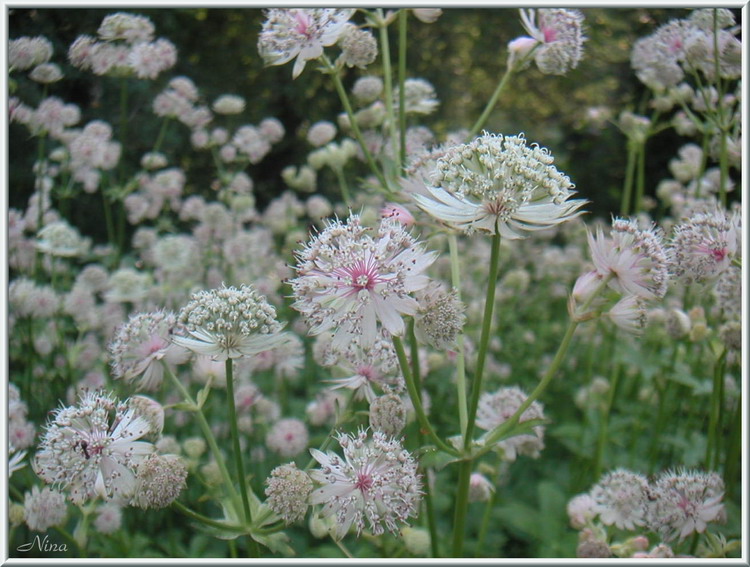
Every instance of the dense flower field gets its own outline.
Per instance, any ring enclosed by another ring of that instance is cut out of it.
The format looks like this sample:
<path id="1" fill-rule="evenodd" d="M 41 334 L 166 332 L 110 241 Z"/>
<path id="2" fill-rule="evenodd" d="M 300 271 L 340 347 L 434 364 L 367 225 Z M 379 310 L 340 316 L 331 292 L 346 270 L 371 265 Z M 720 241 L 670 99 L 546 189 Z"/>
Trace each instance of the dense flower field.
<path id="1" fill-rule="evenodd" d="M 440 111 L 440 95 L 426 79 L 410 77 L 405 65 L 409 26 L 429 26 L 443 15 L 440 9 L 284 9 L 267 9 L 256 47 L 267 66 L 286 66 L 290 85 L 303 74 L 321 73 L 337 93 L 340 113 L 292 132 L 275 116 L 250 124 L 243 117 L 252 95 L 231 92 L 208 101 L 190 76 L 172 75 L 179 48 L 158 33 L 158 23 L 134 12 L 113 12 L 60 53 L 41 35 L 9 38 L 9 121 L 38 143 L 29 189 L 25 207 L 8 209 L 8 552 L 10 557 L 79 558 L 343 558 L 592 558 L 741 557 L 742 420 L 741 30 L 730 9 L 696 9 L 659 25 L 632 45 L 631 70 L 649 94 L 639 109 L 620 109 L 609 117 L 626 139 L 620 210 L 605 219 L 589 214 L 596 188 L 582 191 L 540 140 L 528 140 L 523 132 L 487 132 L 488 121 L 516 75 L 564 75 L 586 62 L 586 11 L 549 8 L 518 10 L 518 37 L 509 38 L 496 90 L 475 122 L 438 137 L 423 122 Z M 70 69 L 120 86 L 119 115 L 106 115 L 55 96 Z M 307 152 L 304 163 L 286 163 L 269 204 L 259 207 L 252 176 L 282 141 L 291 141 Z M 670 128 L 684 141 L 667 165 L 671 178 L 647 179 L 648 139 Z M 190 156 L 171 153 L 166 133 L 189 139 L 190 154 L 208 156 L 214 168 L 210 188 L 194 184 Z M 102 243 L 73 222 L 71 212 L 82 201 L 95 202 L 108 238 Z M 158 122 L 159 135 L 147 141 L 132 123 Z"/>

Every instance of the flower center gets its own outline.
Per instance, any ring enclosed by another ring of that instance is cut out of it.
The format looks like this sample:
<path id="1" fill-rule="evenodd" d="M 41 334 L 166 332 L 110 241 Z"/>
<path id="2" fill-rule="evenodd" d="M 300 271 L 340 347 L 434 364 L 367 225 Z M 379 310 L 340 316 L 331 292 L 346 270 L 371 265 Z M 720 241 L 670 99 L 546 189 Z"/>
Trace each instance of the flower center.
<path id="1" fill-rule="evenodd" d="M 359 471 L 357 474 L 357 479 L 355 483 L 355 487 L 362 492 L 367 492 L 372 488 L 373 484 L 373 479 L 371 475 L 365 471 Z"/>
<path id="2" fill-rule="evenodd" d="M 336 269 L 333 274 L 337 281 L 337 287 L 350 288 L 346 295 L 357 295 L 361 290 L 372 291 L 377 284 L 386 280 L 380 275 L 378 269 L 378 264 L 375 258 L 368 254 L 364 259 L 360 259 L 348 266 Z"/>

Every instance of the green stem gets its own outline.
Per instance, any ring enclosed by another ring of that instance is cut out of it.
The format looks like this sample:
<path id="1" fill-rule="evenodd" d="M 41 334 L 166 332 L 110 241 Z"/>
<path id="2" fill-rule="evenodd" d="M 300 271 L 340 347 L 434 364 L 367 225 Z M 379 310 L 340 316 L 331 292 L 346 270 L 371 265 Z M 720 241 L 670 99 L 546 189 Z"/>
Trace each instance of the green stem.
<path id="1" fill-rule="evenodd" d="M 389 185 L 385 177 L 378 167 L 365 141 L 357 122 L 350 102 L 345 90 L 339 74 L 339 70 L 331 63 L 327 56 L 324 55 L 320 58 L 333 78 L 334 84 L 340 99 L 348 117 L 356 139 L 360 146 L 367 162 L 371 170 L 386 191 L 391 192 Z"/>
<path id="2" fill-rule="evenodd" d="M 399 336 L 393 335 L 392 339 L 411 400 L 415 410 L 419 423 L 435 444 L 442 450 L 452 455 L 457 456 L 459 455 L 458 451 L 444 442 L 436 433 L 432 427 L 426 415 L 420 399 L 420 396 L 415 384 L 403 344 Z"/>
<path id="3" fill-rule="evenodd" d="M 638 148 L 636 183 L 636 193 L 634 210 L 634 214 L 641 212 L 645 186 L 645 162 L 646 150 L 645 152 L 646 142 L 644 141 Z"/>
<path id="4" fill-rule="evenodd" d="M 404 88 L 406 71 L 407 39 L 407 32 L 408 10 L 402 8 L 399 14 L 399 64 L 398 71 L 399 93 L 399 122 L 400 142 L 399 165 L 398 173 L 400 174 L 406 162 L 406 126 L 405 95 Z"/>
<path id="5" fill-rule="evenodd" d="M 242 533 L 246 532 L 247 528 L 241 525 L 231 524 L 210 518 L 199 513 L 189 508 L 176 500 L 171 503 L 171 506 L 186 516 L 205 525 L 224 530 L 234 531 Z"/>
<path id="6" fill-rule="evenodd" d="M 233 484 L 221 452 L 217 444 L 214 436 L 201 408 L 199 408 L 187 389 L 174 374 L 164 360 L 162 362 L 165 372 L 180 392 L 186 402 L 194 407 L 197 420 L 216 462 L 225 485 L 230 494 L 231 499 L 236 502 L 239 497 Z"/>
<path id="7" fill-rule="evenodd" d="M 461 557 L 463 552 L 464 536 L 466 528 L 466 521 L 468 509 L 468 498 L 471 472 L 473 464 L 473 460 L 465 460 L 460 462 L 457 486 L 456 502 L 454 514 L 453 548 L 452 553 L 452 557 Z"/>
<path id="8" fill-rule="evenodd" d="M 398 135 L 396 127 L 396 116 L 394 111 L 393 98 L 392 71 L 388 31 L 382 9 L 378 9 L 379 21 L 380 21 L 379 30 L 383 68 L 384 82 L 384 95 L 389 133 L 394 159 L 398 160 L 400 153 L 398 143 Z M 400 166 L 394 169 L 400 170 Z"/>
<path id="9" fill-rule="evenodd" d="M 457 400 L 460 428 L 462 436 L 466 439 L 466 432 L 468 420 L 466 375 L 465 370 L 464 343 L 464 335 L 462 329 L 457 338 L 457 356 L 456 360 L 457 376 Z M 455 232 L 451 232 L 448 236 L 451 266 L 451 274 L 452 286 L 456 290 L 459 301 L 461 300 L 460 267 L 460 262 L 458 254 L 457 237 Z"/>
<path id="10" fill-rule="evenodd" d="M 347 206 L 351 206 L 352 201 L 347 182 L 342 168 L 338 167 L 334 167 L 333 169 L 336 175 L 341 193 L 345 203 Z"/>
<path id="11" fill-rule="evenodd" d="M 244 463 L 241 450 L 237 425 L 237 421 L 234 394 L 233 363 L 232 358 L 227 358 L 225 365 L 226 385 L 228 409 L 228 413 L 235 462 L 245 518 L 246 523 L 250 524 L 252 521 L 247 490 L 247 482 L 244 470 Z"/>
<path id="12" fill-rule="evenodd" d="M 629 138 L 627 145 L 628 154 L 627 161 L 620 212 L 621 216 L 626 216 L 629 214 L 630 208 L 631 195 L 633 190 L 633 181 L 638 154 L 639 152 L 637 143 L 630 139 Z"/>
<path id="13" fill-rule="evenodd" d="M 490 497 L 485 506 L 475 551 L 475 557 L 479 558 L 488 530 L 492 512 L 496 503 L 498 490 L 492 491 Z"/>
<path id="14" fill-rule="evenodd" d="M 523 63 L 531 54 L 533 50 L 521 60 L 515 64 L 507 67 L 505 72 L 496 87 L 496 88 L 480 116 L 472 127 L 467 137 L 467 142 L 476 136 L 486 123 L 491 113 L 496 105 L 500 95 L 508 83 L 510 78 L 516 69 L 521 67 Z"/>
<path id="15" fill-rule="evenodd" d="M 430 535 L 430 539 L 432 556 L 435 558 L 439 557 L 438 535 L 436 519 L 433 500 L 432 497 L 432 491 L 426 469 L 425 472 L 424 497 L 428 523 L 428 527 Z"/>
<path id="16" fill-rule="evenodd" d="M 499 254 L 501 237 L 497 227 L 495 233 L 492 237 L 490 264 L 483 318 L 475 375 L 472 383 L 471 396 L 464 445 L 465 449 L 469 449 L 471 442 L 482 383 L 484 370 L 488 348 L 493 315 L 499 265 Z"/>
<path id="17" fill-rule="evenodd" d="M 727 350 L 724 348 L 715 363 L 709 420 L 708 435 L 705 458 L 705 465 L 706 470 L 713 470 L 719 459 L 719 439 L 722 433 L 719 431 L 723 389 L 722 385 L 724 378 L 724 373 Z"/>
<path id="18" fill-rule="evenodd" d="M 620 363 L 615 363 L 610 381 L 610 385 L 606 405 L 603 409 L 602 407 L 594 470 L 594 478 L 598 479 L 601 474 L 604 454 L 608 438 L 608 432 L 609 418 L 614 402 L 617 387 L 622 368 Z M 614 356 L 609 358 L 614 361 Z"/>
<path id="19" fill-rule="evenodd" d="M 153 152 L 159 152 L 160 149 L 165 137 L 169 122 L 170 122 L 170 117 L 168 116 L 163 119 L 157 139 L 154 145 Z"/>
<path id="20" fill-rule="evenodd" d="M 74 538 L 72 534 L 61 526 L 52 526 L 67 542 L 72 544 L 76 549 L 80 558 L 86 558 L 87 556 L 85 548 L 81 546 L 79 542 Z"/>
<path id="21" fill-rule="evenodd" d="M 225 362 L 226 386 L 230 428 L 236 469 L 240 490 L 245 521 L 247 525 L 252 525 L 252 517 L 249 502 L 247 481 L 244 466 L 244 461 L 241 450 L 238 431 L 234 393 L 233 362 L 231 358 L 227 358 Z M 259 545 L 252 537 L 248 535 L 248 550 L 251 557 L 256 558 L 260 557 L 260 550 Z"/>
<path id="22" fill-rule="evenodd" d="M 740 478 L 741 472 L 740 462 L 742 442 L 742 400 L 740 396 L 736 401 L 736 407 L 734 419 L 728 441 L 724 471 L 724 478 L 727 494 L 727 500 L 731 499 L 735 493 L 735 482 Z"/>
<path id="23" fill-rule="evenodd" d="M 495 443 L 509 430 L 517 424 L 522 414 L 534 401 L 540 397 L 556 374 L 569 347 L 571 340 L 578 325 L 578 321 L 571 320 L 555 356 L 545 375 L 537 386 L 511 417 L 493 430 L 488 434 L 485 443 L 485 448 L 474 456 L 477 457 L 492 449 Z"/>

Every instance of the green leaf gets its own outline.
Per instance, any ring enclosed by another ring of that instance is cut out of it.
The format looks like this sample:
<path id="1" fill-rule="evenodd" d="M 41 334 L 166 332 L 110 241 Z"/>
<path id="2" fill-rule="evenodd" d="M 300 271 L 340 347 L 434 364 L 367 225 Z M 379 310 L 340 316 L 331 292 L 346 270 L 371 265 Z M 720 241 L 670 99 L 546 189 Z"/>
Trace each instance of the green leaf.
<path id="1" fill-rule="evenodd" d="M 177 411 L 181 411 L 196 412 L 199 408 L 195 404 L 185 401 L 163 406 L 166 409 L 173 409 Z"/>
<path id="2" fill-rule="evenodd" d="M 210 392 L 211 384 L 211 380 L 209 380 L 205 387 L 198 392 L 197 397 L 197 409 L 202 409 L 207 399 Z"/>
<path id="3" fill-rule="evenodd" d="M 425 468 L 433 468 L 439 471 L 449 464 L 460 460 L 453 455 L 430 446 L 420 457 L 420 463 Z"/>

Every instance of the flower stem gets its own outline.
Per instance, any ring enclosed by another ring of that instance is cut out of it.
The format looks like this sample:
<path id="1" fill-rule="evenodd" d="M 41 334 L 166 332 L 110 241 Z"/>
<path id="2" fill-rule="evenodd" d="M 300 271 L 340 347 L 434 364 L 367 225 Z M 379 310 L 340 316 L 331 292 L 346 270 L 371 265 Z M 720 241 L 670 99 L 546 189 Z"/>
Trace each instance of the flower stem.
<path id="1" fill-rule="evenodd" d="M 466 432 L 464 436 L 464 446 L 466 450 L 470 447 L 481 389 L 490 335 L 495 299 L 495 295 L 499 265 L 500 234 L 497 230 L 492 238 L 490 264 L 484 311 L 475 376 L 472 382 L 472 393 L 470 402 Z"/>
<path id="2" fill-rule="evenodd" d="M 467 407 L 467 396 L 464 349 L 464 335 L 462 329 L 457 338 L 457 356 L 456 360 L 457 374 L 457 399 L 460 428 L 462 436 L 466 437 L 466 428 L 468 420 Z M 452 286 L 456 290 L 458 299 L 461 300 L 460 283 L 460 269 L 456 234 L 452 231 L 448 236 L 451 266 L 451 272 Z"/>
<path id="3" fill-rule="evenodd" d="M 244 469 L 244 463 L 241 452 L 237 422 L 234 395 L 233 362 L 231 358 L 227 358 L 225 362 L 226 385 L 229 420 L 236 468 L 245 517 L 246 523 L 250 524 L 252 521 L 247 490 L 247 484 Z"/>
<path id="4" fill-rule="evenodd" d="M 504 89 L 514 71 L 523 62 L 519 62 L 519 64 L 512 65 L 508 65 L 505 72 L 479 118 L 472 127 L 466 139 L 468 141 L 476 136 L 486 123 L 491 113 L 496 105 L 500 95 Z"/>
<path id="5" fill-rule="evenodd" d="M 638 214 L 641 210 L 643 205 L 643 200 L 645 185 L 645 140 L 643 144 L 639 144 L 638 149 L 636 173 L 636 191 L 634 209 L 634 214 Z"/>
<path id="6" fill-rule="evenodd" d="M 352 201 L 347 182 L 342 168 L 338 167 L 334 167 L 333 169 L 336 175 L 341 192 L 343 200 L 347 206 L 351 206 Z"/>
<path id="7" fill-rule="evenodd" d="M 727 350 L 724 347 L 716 362 L 714 368 L 713 386 L 711 396 L 711 400 L 709 420 L 708 435 L 704 465 L 706 470 L 713 470 L 718 465 L 719 459 L 720 418 L 723 401 L 723 389 L 722 385 L 724 378 L 724 373 Z"/>
<path id="8" fill-rule="evenodd" d="M 199 408 L 189 392 L 174 374 L 164 360 L 162 362 L 165 372 L 180 392 L 186 402 L 196 408 L 195 413 L 197 417 L 198 423 L 210 448 L 216 462 L 225 485 L 230 494 L 230 498 L 236 502 L 239 496 L 233 484 L 221 452 L 217 444 L 214 436 L 201 408 Z"/>
<path id="9" fill-rule="evenodd" d="M 333 78 L 335 88 L 343 105 L 350 122 L 352 130 L 362 150 L 366 160 L 371 170 L 386 191 L 391 192 L 389 185 L 385 177 L 378 167 L 365 141 L 357 122 L 350 102 L 342 83 L 338 69 L 337 69 L 324 54 L 321 59 Z"/>
<path id="10" fill-rule="evenodd" d="M 176 500 L 171 503 L 171 506 L 186 516 L 205 525 L 219 529 L 240 532 L 246 532 L 246 527 L 234 524 L 230 524 L 207 517 L 189 508 Z"/>
<path id="11" fill-rule="evenodd" d="M 400 173 L 406 162 L 406 126 L 405 95 L 404 88 L 406 71 L 407 39 L 407 26 L 408 10 L 402 8 L 399 14 L 399 64 L 398 71 L 399 93 L 399 123 L 400 141 L 399 164 L 398 173 Z"/>
<path id="12" fill-rule="evenodd" d="M 388 28 L 385 22 L 382 9 L 378 9 L 379 18 L 377 19 L 381 22 L 379 29 L 384 80 L 384 95 L 391 146 L 396 160 L 400 154 L 398 143 L 397 125 L 393 102 L 392 69 L 390 55 L 390 50 L 388 32 Z M 395 170 L 400 171 L 400 164 Z"/>
<path id="13" fill-rule="evenodd" d="M 638 155 L 639 154 L 638 145 L 633 141 L 629 139 L 627 146 L 628 153 L 627 160 L 620 213 L 623 217 L 629 215 L 631 196 L 633 189 L 633 181 Z"/>
<path id="14" fill-rule="evenodd" d="M 453 546 L 452 553 L 452 557 L 462 557 L 464 538 L 468 508 L 468 499 L 470 479 L 473 463 L 471 459 L 460 461 L 457 485 L 456 503 L 455 507 L 454 518 Z"/>
<path id="15" fill-rule="evenodd" d="M 603 460 L 608 438 L 609 417 L 613 406 L 617 387 L 622 368 L 621 363 L 615 363 L 612 372 L 606 405 L 601 410 L 601 415 L 598 436 L 594 470 L 594 478 L 598 479 L 601 474 Z M 612 356 L 609 360 L 613 360 Z"/>
<path id="16" fill-rule="evenodd" d="M 436 433 L 432 427 L 426 415 L 420 399 L 419 393 L 416 387 L 402 341 L 398 336 L 393 335 L 392 339 L 411 400 L 420 424 L 431 439 L 440 449 L 454 456 L 458 456 L 458 452 L 452 447 L 445 443 Z"/>

